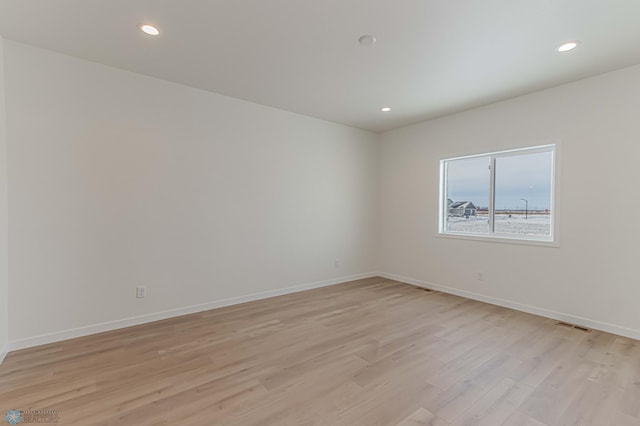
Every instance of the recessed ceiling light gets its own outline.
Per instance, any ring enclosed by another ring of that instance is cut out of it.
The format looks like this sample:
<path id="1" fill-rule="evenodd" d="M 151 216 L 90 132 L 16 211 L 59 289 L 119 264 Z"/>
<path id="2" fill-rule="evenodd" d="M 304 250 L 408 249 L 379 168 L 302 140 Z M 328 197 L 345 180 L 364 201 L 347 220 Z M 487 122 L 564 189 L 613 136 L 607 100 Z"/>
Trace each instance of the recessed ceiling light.
<path id="1" fill-rule="evenodd" d="M 140 30 L 149 35 L 156 36 L 160 34 L 159 29 L 149 24 L 143 24 L 139 26 Z"/>
<path id="2" fill-rule="evenodd" d="M 379 110 L 382 112 L 390 112 L 391 110 L 391 108 L 389 107 L 383 107 Z"/>
<path id="3" fill-rule="evenodd" d="M 564 43 L 557 48 L 558 53 L 559 52 L 566 52 L 575 49 L 580 43 L 579 41 L 575 40 L 576 41 L 572 41 Z"/>
<path id="4" fill-rule="evenodd" d="M 358 40 L 359 44 L 363 46 L 369 46 L 375 44 L 376 40 L 376 38 L 372 35 L 367 34 L 359 37 Z"/>

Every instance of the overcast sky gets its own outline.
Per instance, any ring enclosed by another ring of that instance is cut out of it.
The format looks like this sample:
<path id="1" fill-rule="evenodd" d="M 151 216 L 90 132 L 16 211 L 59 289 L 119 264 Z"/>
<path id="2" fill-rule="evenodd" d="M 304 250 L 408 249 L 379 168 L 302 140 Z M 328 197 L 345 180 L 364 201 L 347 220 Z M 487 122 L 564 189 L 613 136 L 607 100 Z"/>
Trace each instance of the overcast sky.
<path id="1" fill-rule="evenodd" d="M 525 208 L 525 202 L 520 199 L 527 199 L 529 210 L 542 210 L 550 208 L 551 168 L 551 152 L 540 153 L 498 158 L 496 162 L 496 196 L 495 205 L 497 210 L 513 210 Z M 487 207 L 489 203 L 489 157 L 478 157 L 448 162 L 448 197 L 454 201 L 472 201 L 477 207 Z"/>

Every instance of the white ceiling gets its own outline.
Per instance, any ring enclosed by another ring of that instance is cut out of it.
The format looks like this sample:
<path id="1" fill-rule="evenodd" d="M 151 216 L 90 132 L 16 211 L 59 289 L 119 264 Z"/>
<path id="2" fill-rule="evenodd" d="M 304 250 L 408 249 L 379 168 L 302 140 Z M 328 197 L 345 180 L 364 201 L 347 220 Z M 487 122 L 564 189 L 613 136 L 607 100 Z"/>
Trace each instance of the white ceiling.
<path id="1" fill-rule="evenodd" d="M 94 61 L 274 107 L 374 131 L 382 131 L 620 68 L 640 63 L 640 0 L 45 0 L 0 0 L 0 32 L 4 37 Z M 576 39 L 583 41 L 579 48 L 563 55 L 554 50 L 561 42 Z M 162 35 L 152 38 L 136 29 L 139 23 L 151 23 L 159 27 Z M 363 34 L 373 34 L 379 42 L 369 47 L 361 47 L 356 40 Z M 389 113 L 381 113 L 378 108 L 388 105 L 394 109 Z"/>

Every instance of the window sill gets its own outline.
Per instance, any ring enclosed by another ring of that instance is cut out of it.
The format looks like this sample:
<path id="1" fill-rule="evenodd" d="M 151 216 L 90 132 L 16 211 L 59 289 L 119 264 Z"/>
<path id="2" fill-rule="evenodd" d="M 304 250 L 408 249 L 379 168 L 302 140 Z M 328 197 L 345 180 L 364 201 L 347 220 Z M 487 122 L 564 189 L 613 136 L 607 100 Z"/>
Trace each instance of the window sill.
<path id="1" fill-rule="evenodd" d="M 558 241 L 532 239 L 513 237 L 503 236 L 477 235 L 467 234 L 445 233 L 440 232 L 436 234 L 437 238 L 453 239 L 478 241 L 496 243 L 539 246 L 552 247 L 558 248 L 560 245 Z"/>

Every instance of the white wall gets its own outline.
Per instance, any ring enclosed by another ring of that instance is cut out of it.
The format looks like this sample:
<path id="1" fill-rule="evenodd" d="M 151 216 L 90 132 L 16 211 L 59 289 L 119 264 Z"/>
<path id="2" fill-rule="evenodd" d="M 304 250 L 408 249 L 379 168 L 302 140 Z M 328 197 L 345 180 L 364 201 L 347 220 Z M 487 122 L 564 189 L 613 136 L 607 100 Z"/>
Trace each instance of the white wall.
<path id="1" fill-rule="evenodd" d="M 557 316 L 567 316 L 598 327 L 640 337 L 640 277 L 639 245 L 640 235 L 640 196 L 637 188 L 640 181 L 640 65 L 596 77 L 382 134 L 380 180 L 380 267 L 383 272 L 446 287 L 451 291 L 487 300 L 500 299 L 496 302 Z M 439 160 L 448 157 L 535 145 L 547 142 L 551 139 L 560 139 L 560 248 L 555 248 L 437 238 Z M 478 270 L 485 274 L 485 282 L 475 281 Z"/>
<path id="2" fill-rule="evenodd" d="M 375 134 L 230 98 L 139 75 L 12 42 L 5 41 L 8 136 L 10 244 L 10 341 L 144 314 L 374 271 L 377 146 Z M 135 299 L 134 287 L 142 284 L 148 287 L 147 299 Z M 341 268 L 333 266 L 336 258 L 341 259 Z"/>
<path id="3" fill-rule="evenodd" d="M 0 362 L 2 359 L 3 351 L 8 341 L 8 272 L 7 268 L 8 254 L 8 224 L 7 220 L 8 216 L 7 191 L 7 169 L 6 154 L 7 148 L 6 131 L 5 108 L 4 71 L 4 39 L 0 36 Z"/>

